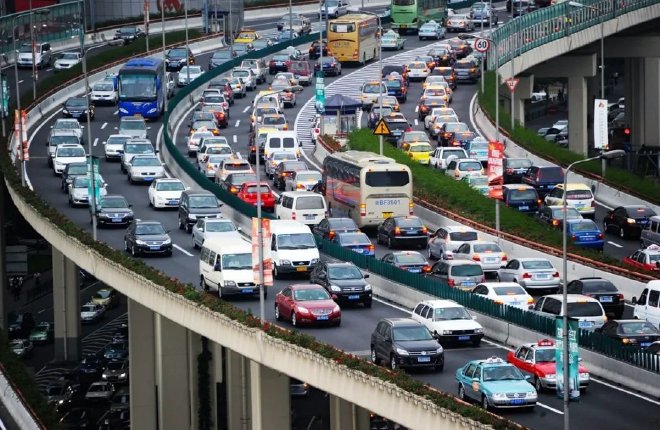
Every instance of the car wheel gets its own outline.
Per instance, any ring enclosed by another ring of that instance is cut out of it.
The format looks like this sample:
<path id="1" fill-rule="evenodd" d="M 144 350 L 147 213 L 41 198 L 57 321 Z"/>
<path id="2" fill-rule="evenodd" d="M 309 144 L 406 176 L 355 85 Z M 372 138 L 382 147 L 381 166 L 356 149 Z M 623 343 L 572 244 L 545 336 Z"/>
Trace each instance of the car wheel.
<path id="1" fill-rule="evenodd" d="M 380 360 L 377 356 L 374 346 L 371 346 L 370 358 L 373 364 L 379 365 L 380 364 Z"/>
<path id="2" fill-rule="evenodd" d="M 499 275 L 497 272 L 495 275 L 495 281 L 497 282 L 501 282 L 500 279 Z"/>
<path id="3" fill-rule="evenodd" d="M 541 381 L 539 377 L 536 377 L 534 383 L 535 388 L 538 394 L 539 393 L 540 393 L 542 389 L 542 386 Z"/>
<path id="4" fill-rule="evenodd" d="M 461 400 L 466 401 L 467 401 L 467 399 L 463 385 L 459 383 L 458 390 L 458 396 Z"/>
<path id="5" fill-rule="evenodd" d="M 178 219 L 178 227 L 181 231 L 182 230 L 184 229 L 184 225 L 180 217 Z"/>
<path id="6" fill-rule="evenodd" d="M 208 291 L 208 286 L 205 281 L 205 278 L 202 276 L 200 276 L 200 289 L 203 291 Z"/>
<path id="7" fill-rule="evenodd" d="M 276 279 L 280 279 L 281 277 L 277 267 L 278 266 L 274 264 L 273 267 L 273 277 Z"/>
<path id="8" fill-rule="evenodd" d="M 292 326 L 297 327 L 298 324 L 296 314 L 294 309 L 291 314 L 291 322 Z"/>
<path id="9" fill-rule="evenodd" d="M 71 199 L 70 197 L 69 201 L 69 205 L 70 207 L 74 207 L 74 204 L 72 200 Z"/>
<path id="10" fill-rule="evenodd" d="M 398 365 L 396 361 L 396 356 L 393 354 L 391 354 L 390 359 L 390 363 L 389 363 L 391 371 L 392 370 L 398 370 Z"/>
<path id="11" fill-rule="evenodd" d="M 479 347 L 481 342 L 481 339 L 475 339 L 472 343 L 473 347 Z"/>
<path id="12" fill-rule="evenodd" d="M 279 307 L 276 303 L 275 306 L 275 318 L 277 321 L 281 321 L 282 319 L 282 317 L 280 313 Z"/>
<path id="13" fill-rule="evenodd" d="M 484 395 L 482 395 L 482 398 L 481 405 L 484 410 L 488 410 L 489 409 L 489 405 L 487 397 Z"/>
<path id="14" fill-rule="evenodd" d="M 198 246 L 195 241 L 194 235 L 191 236 L 192 240 L 192 243 L 193 249 L 197 249 L 198 247 Z"/>
<path id="15" fill-rule="evenodd" d="M 188 233 L 192 233 L 192 225 L 185 225 L 185 231 Z"/>
<path id="16" fill-rule="evenodd" d="M 608 232 L 609 228 L 609 227 L 606 221 L 604 219 L 603 224 L 603 232 L 606 233 Z"/>

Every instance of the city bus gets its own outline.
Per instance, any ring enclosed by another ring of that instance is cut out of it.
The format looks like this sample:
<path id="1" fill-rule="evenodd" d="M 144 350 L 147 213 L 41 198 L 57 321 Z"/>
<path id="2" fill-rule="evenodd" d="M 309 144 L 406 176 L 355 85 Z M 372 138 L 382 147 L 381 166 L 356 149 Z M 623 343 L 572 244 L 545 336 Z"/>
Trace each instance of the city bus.
<path id="1" fill-rule="evenodd" d="M 377 57 L 378 50 L 378 42 L 377 38 L 378 28 L 378 20 L 376 16 L 364 14 L 348 14 L 340 18 L 329 21 L 328 26 L 328 47 L 333 56 L 340 62 L 356 62 L 362 64 Z"/>
<path id="2" fill-rule="evenodd" d="M 119 71 L 118 78 L 119 107 L 119 117 L 139 115 L 145 118 L 157 119 L 163 113 L 165 100 L 162 87 L 164 72 L 164 62 L 160 59 L 146 58 L 130 59 Z"/>
<path id="3" fill-rule="evenodd" d="M 351 150 L 344 152 L 337 152 L 327 156 L 324 160 L 323 165 L 321 189 L 326 199 L 331 216 L 346 216 L 352 218 L 359 227 L 375 227 L 382 223 L 384 219 L 394 216 L 407 216 L 413 214 L 413 179 L 409 167 L 405 165 L 396 163 L 393 159 L 369 152 Z"/>
<path id="4" fill-rule="evenodd" d="M 408 31 L 417 32 L 422 25 L 427 22 L 433 20 L 443 25 L 447 15 L 447 0 L 392 0 L 391 5 L 391 28 L 400 32 L 398 33 L 404 33 Z"/>

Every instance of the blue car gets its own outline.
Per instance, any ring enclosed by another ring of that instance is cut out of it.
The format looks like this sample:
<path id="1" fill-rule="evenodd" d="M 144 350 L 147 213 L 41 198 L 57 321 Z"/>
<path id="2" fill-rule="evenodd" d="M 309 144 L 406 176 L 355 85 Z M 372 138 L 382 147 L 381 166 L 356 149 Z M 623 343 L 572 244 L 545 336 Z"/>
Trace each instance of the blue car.
<path id="1" fill-rule="evenodd" d="M 458 397 L 465 401 L 478 401 L 485 410 L 491 408 L 532 408 L 537 404 L 538 394 L 533 385 L 528 382 L 529 376 L 525 376 L 518 368 L 498 357 L 492 357 L 484 360 L 472 360 L 456 371 L 456 379 L 458 383 Z"/>
<path id="2" fill-rule="evenodd" d="M 357 231 L 359 232 L 348 232 L 338 233 L 333 237 L 332 242 L 358 253 L 366 256 L 375 257 L 375 247 L 365 233 Z"/>
<path id="3" fill-rule="evenodd" d="M 402 77 L 388 77 L 384 82 L 387 89 L 387 94 L 391 96 L 395 96 L 400 103 L 405 103 L 407 99 L 407 89 L 408 89 L 406 81 Z"/>
<path id="4" fill-rule="evenodd" d="M 478 136 L 467 142 L 464 146 L 461 141 L 461 145 L 465 148 L 469 158 L 477 159 L 485 166 L 487 165 L 488 157 L 488 141 L 483 138 Z M 456 135 L 455 140 L 459 137 Z"/>
<path id="5" fill-rule="evenodd" d="M 469 131 L 458 132 L 454 133 L 453 140 L 453 146 L 459 146 L 467 150 L 468 145 L 475 140 L 485 140 L 478 136 L 475 132 Z M 486 160 L 487 158 L 487 150 L 486 152 Z"/>
<path id="6" fill-rule="evenodd" d="M 587 248 L 593 248 L 602 251 L 604 246 L 604 235 L 594 221 L 589 219 L 573 219 L 567 221 L 567 236 L 571 243 L 574 245 Z"/>

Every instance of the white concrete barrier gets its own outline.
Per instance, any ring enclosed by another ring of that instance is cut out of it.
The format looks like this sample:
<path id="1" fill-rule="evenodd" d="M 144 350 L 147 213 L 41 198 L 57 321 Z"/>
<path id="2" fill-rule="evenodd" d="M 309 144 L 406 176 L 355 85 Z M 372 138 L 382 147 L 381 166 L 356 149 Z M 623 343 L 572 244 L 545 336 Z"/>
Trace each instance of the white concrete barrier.
<path id="1" fill-rule="evenodd" d="M 13 389 L 9 381 L 5 376 L 3 372 L 0 371 L 0 402 L 7 410 L 13 419 L 21 430 L 39 430 L 41 428 L 26 408 L 21 399 Z"/>

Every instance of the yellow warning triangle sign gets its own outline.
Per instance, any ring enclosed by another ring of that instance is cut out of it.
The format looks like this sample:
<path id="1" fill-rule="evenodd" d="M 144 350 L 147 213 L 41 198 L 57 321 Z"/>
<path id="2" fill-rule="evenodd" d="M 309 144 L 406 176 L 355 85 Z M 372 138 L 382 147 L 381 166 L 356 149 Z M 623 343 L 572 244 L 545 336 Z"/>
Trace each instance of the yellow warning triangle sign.
<path id="1" fill-rule="evenodd" d="M 381 118 L 377 124 L 373 132 L 374 135 L 390 135 L 391 133 L 389 128 L 385 121 Z"/>

